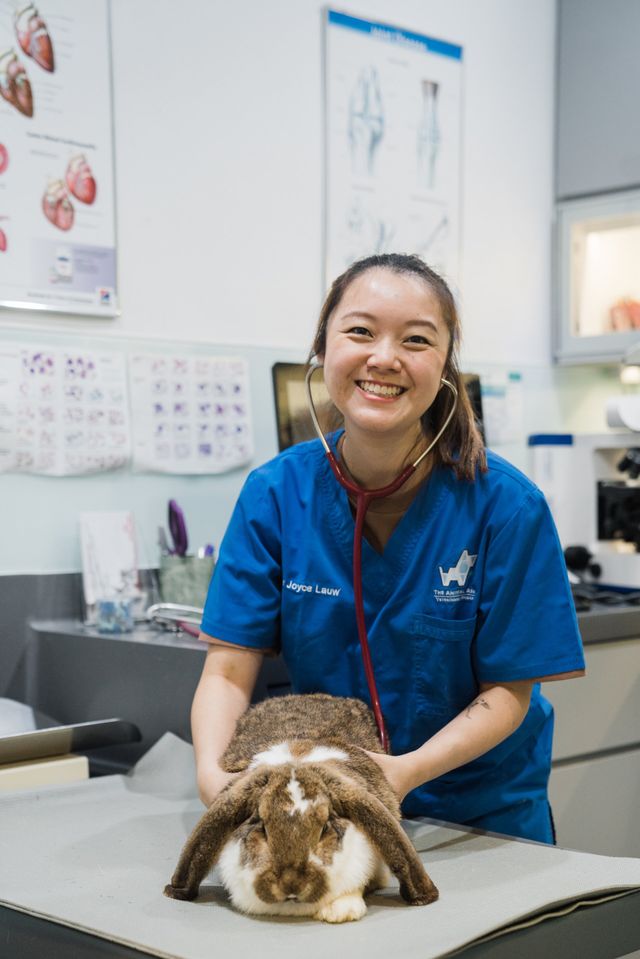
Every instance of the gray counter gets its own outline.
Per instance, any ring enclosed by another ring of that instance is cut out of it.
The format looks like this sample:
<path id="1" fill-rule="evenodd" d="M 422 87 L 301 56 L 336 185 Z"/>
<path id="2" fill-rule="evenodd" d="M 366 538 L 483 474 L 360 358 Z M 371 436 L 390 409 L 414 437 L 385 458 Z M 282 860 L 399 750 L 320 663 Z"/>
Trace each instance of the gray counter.
<path id="1" fill-rule="evenodd" d="M 614 640 L 640 637 L 640 607 L 630 606 L 622 607 L 600 607 L 578 614 L 578 619 L 581 635 L 585 646 L 593 643 Z"/>
<path id="2" fill-rule="evenodd" d="M 29 705 L 65 724 L 117 717 L 136 723 L 142 734 L 142 742 L 96 751 L 90 754 L 92 773 L 124 771 L 166 732 L 171 732 L 190 742 L 190 707 L 205 659 L 206 644 L 184 634 L 169 632 L 143 624 L 130 633 L 107 636 L 72 619 L 30 621 L 26 660 L 26 700 Z M 289 690 L 289 679 L 282 660 L 265 658 L 254 693 L 254 701 Z"/>

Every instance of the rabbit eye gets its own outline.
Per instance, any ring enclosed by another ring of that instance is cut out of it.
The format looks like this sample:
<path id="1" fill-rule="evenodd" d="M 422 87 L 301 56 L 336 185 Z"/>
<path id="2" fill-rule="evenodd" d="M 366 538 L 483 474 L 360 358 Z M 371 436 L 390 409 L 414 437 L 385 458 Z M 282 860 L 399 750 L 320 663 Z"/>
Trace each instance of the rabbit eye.
<path id="1" fill-rule="evenodd" d="M 320 838 L 324 838 L 329 832 L 331 828 L 330 822 L 328 820 L 323 826 L 320 834 Z"/>
<path id="2" fill-rule="evenodd" d="M 258 816 L 253 816 L 249 822 L 252 827 L 252 832 L 260 834 L 267 838 L 267 834 L 266 827 L 264 823 Z"/>

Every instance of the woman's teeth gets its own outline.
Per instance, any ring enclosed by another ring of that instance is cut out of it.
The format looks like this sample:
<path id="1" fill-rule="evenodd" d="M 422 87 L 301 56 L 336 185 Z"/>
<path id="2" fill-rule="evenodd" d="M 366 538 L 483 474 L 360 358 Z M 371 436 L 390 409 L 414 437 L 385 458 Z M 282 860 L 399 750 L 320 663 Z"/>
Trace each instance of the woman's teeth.
<path id="1" fill-rule="evenodd" d="M 385 396 L 397 396 L 404 392 L 404 388 L 397 386 L 381 385 L 366 381 L 357 381 L 357 385 L 364 391 L 378 395 Z"/>

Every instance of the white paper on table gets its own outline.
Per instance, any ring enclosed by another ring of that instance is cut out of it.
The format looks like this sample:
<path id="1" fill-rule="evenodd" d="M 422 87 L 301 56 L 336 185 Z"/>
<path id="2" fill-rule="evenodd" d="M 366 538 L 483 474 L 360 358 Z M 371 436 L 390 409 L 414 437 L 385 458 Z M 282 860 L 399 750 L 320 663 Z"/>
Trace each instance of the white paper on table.
<path id="1" fill-rule="evenodd" d="M 88 620 L 92 618 L 93 608 L 97 600 L 112 598 L 122 591 L 137 573 L 138 564 L 137 545 L 133 515 L 129 511 L 80 512 L 80 529 L 83 587 L 88 616 Z"/>
<path id="2" fill-rule="evenodd" d="M 3 458 L 0 452 L 0 469 L 59 476 L 88 474 L 122 467 L 129 459 L 131 442 L 124 354 L 84 349 L 41 347 L 30 344 L 15 344 L 0 354 L 0 429 L 8 442 L 0 444 L 8 450 Z"/>
<path id="3" fill-rule="evenodd" d="M 137 353 L 129 358 L 129 380 L 132 410 L 133 440 L 133 465 L 136 470 L 183 474 L 213 474 L 228 471 L 249 462 L 253 455 L 253 445 L 249 390 L 248 363 L 244 358 L 207 355 L 185 355 Z"/>

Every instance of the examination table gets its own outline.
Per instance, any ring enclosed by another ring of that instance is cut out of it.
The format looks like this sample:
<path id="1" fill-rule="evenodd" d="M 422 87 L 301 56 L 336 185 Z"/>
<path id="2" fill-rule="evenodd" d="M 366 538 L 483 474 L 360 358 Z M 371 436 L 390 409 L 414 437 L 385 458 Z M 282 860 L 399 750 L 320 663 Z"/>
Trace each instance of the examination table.
<path id="1" fill-rule="evenodd" d="M 418 908 L 406 907 L 393 887 L 370 897 L 368 914 L 358 922 L 334 926 L 315 921 L 244 917 L 231 908 L 214 872 L 203 883 L 200 899 L 191 903 L 166 899 L 162 894 L 185 838 L 203 811 L 194 789 L 195 775 L 192 747 L 168 733 L 142 758 L 131 773 L 8 795 L 0 799 L 0 958 L 82 959 L 97 956 L 135 957 L 143 954 L 184 959 L 233 959 L 254 953 L 264 959 L 315 959 L 338 950 L 351 958 L 386 959 L 390 956 L 434 957 L 463 952 L 465 957 L 504 956 L 590 959 L 621 956 L 640 948 L 640 860 L 600 857 L 458 828 L 426 820 L 406 822 L 406 828 L 442 895 L 438 903 Z"/>

